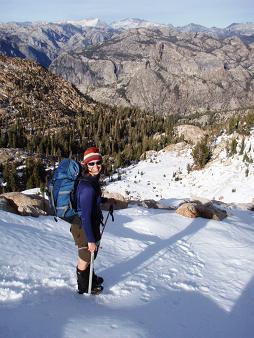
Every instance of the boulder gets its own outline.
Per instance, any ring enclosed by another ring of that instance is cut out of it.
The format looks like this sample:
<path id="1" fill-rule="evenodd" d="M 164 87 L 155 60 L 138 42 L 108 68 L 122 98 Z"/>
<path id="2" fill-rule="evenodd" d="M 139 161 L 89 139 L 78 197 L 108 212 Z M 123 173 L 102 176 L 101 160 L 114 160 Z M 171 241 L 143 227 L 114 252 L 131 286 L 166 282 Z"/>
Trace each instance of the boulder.
<path id="1" fill-rule="evenodd" d="M 192 218 L 201 217 L 209 219 L 212 219 L 220 221 L 227 217 L 227 212 L 218 208 L 217 208 L 210 202 L 203 204 L 202 203 L 198 201 L 193 201 L 195 202 L 182 203 L 184 204 L 180 205 L 176 211 L 179 214 L 186 217 Z"/>
<path id="2" fill-rule="evenodd" d="M 0 210 L 6 211 L 9 212 L 16 214 L 18 214 L 18 211 L 16 205 L 10 200 L 9 200 L 5 197 L 4 196 L 0 196 Z"/>
<path id="3" fill-rule="evenodd" d="M 114 204 L 113 205 L 115 211 L 116 210 L 128 208 L 128 202 L 124 197 L 124 196 L 118 193 L 117 193 L 105 191 L 103 193 L 103 197 L 109 198 L 107 202 L 102 204 L 101 208 L 103 209 L 101 210 L 109 210 L 110 205 Z"/>
<path id="4" fill-rule="evenodd" d="M 166 207 L 162 205 L 161 205 L 159 201 L 156 201 L 152 199 L 145 199 L 147 200 L 135 201 L 135 203 L 139 206 L 150 209 L 171 209 L 167 207 Z"/>
<path id="5" fill-rule="evenodd" d="M 198 217 L 199 215 L 197 208 L 195 203 L 187 202 L 189 203 L 184 203 L 177 208 L 176 213 L 181 215 L 185 217 L 194 218 Z"/>
<path id="6" fill-rule="evenodd" d="M 197 126 L 191 125 L 180 125 L 175 128 L 175 130 L 176 134 L 180 137 L 182 137 L 184 141 L 193 143 L 194 144 L 195 144 L 205 137 L 206 133 L 204 130 Z"/>
<path id="7" fill-rule="evenodd" d="M 37 217 L 41 215 L 44 215 L 51 214 L 49 204 L 47 200 L 42 197 L 38 195 L 26 195 L 20 192 L 9 192 L 11 193 L 7 193 L 0 195 L 0 199 L 3 201 L 2 204 L 3 211 L 5 209 L 3 208 L 8 208 L 7 205 L 7 201 L 9 205 L 10 206 L 12 207 L 7 210 L 8 211 L 16 213 L 20 215 Z"/>
<path id="8" fill-rule="evenodd" d="M 214 206 L 210 201 L 209 203 L 203 204 L 198 205 L 199 216 L 205 218 L 212 219 L 220 221 L 227 217 L 227 212 Z"/>
<path id="9" fill-rule="evenodd" d="M 155 200 L 149 199 L 148 200 L 144 200 L 138 203 L 138 205 L 143 207 L 147 208 L 151 209 L 149 208 L 157 209 L 159 208 L 158 204 Z"/>

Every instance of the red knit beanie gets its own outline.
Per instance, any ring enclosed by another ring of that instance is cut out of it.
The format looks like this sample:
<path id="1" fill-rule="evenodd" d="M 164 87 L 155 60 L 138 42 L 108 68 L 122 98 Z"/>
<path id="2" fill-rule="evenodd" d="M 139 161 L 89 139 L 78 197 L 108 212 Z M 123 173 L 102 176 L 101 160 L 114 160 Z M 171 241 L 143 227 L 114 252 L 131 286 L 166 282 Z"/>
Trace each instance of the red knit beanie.
<path id="1" fill-rule="evenodd" d="M 93 161 L 102 160 L 102 157 L 100 153 L 99 152 L 99 148 L 95 147 L 89 147 L 84 153 L 83 161 L 81 163 L 82 165 L 86 165 L 90 162 Z"/>

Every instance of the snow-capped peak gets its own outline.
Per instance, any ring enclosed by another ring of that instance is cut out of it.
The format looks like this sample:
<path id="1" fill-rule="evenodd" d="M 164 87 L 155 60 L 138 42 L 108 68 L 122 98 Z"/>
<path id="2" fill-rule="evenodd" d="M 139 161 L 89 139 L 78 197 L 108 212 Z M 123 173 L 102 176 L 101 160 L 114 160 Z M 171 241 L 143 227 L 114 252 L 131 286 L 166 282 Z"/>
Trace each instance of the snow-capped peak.
<path id="1" fill-rule="evenodd" d="M 102 21 L 98 18 L 87 18 L 89 19 L 75 20 L 70 20 L 58 22 L 59 23 L 64 24 L 62 23 L 66 23 L 78 26 L 85 27 L 107 27 L 108 25 L 104 22 Z"/>
<path id="2" fill-rule="evenodd" d="M 116 21 L 110 24 L 111 27 L 115 29 L 128 29 L 146 27 L 144 28 L 153 27 L 159 27 L 163 26 L 164 27 L 168 25 L 156 23 L 140 19 L 134 18 L 127 18 L 129 19 L 125 19 L 118 21 Z"/>
<path id="3" fill-rule="evenodd" d="M 191 23 L 189 24 L 184 26 L 178 27 L 176 28 L 179 30 L 183 32 L 205 32 L 209 30 L 207 27 L 193 23 Z"/>

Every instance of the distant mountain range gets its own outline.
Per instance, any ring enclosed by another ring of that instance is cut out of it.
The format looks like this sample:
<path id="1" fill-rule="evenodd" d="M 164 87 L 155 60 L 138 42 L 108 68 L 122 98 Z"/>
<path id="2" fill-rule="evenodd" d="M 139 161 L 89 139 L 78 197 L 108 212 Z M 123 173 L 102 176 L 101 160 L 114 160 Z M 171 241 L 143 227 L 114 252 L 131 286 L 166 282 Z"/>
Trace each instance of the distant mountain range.
<path id="1" fill-rule="evenodd" d="M 22 27 L 26 27 L 33 26 L 54 24 L 55 25 L 66 25 L 70 24 L 74 26 L 85 28 L 94 27 L 92 28 L 123 29 L 145 28 L 152 27 L 168 27 L 184 32 L 208 32 L 208 33 L 230 35 L 235 34 L 250 35 L 254 34 L 254 23 L 250 22 L 244 23 L 234 23 L 224 28 L 212 27 L 208 28 L 208 27 L 193 23 L 187 25 L 174 27 L 172 24 L 167 24 L 157 23 L 141 19 L 135 18 L 128 18 L 113 22 L 109 24 L 103 21 L 98 18 L 89 18 L 91 19 L 73 20 L 64 20 L 56 22 L 20 22 L 0 23 L 0 26 L 11 25 L 16 25 Z"/>
<path id="2" fill-rule="evenodd" d="M 225 28 L 221 28 L 213 27 L 209 28 L 204 26 L 193 23 L 187 24 L 189 25 L 175 27 L 171 24 L 166 24 L 156 23 L 149 21 L 136 18 L 130 18 L 117 21 L 108 24 L 104 22 L 97 18 L 93 19 L 86 19 L 78 21 L 63 21 L 58 23 L 65 24 L 71 24 L 76 26 L 87 27 L 122 29 L 146 28 L 157 27 L 169 27 L 177 30 L 183 32 L 203 32 L 210 33 L 221 36 L 230 36 L 234 34 L 246 35 L 250 35 L 254 34 L 254 23 L 233 23 Z"/>
<path id="3" fill-rule="evenodd" d="M 35 23 L 12 23 L 0 24 L 0 54 L 7 56 L 15 56 L 35 60 L 43 66 L 74 84 L 83 93 L 91 96 L 94 100 L 113 105 L 134 106 L 159 114 L 189 114 L 214 110 L 230 110 L 254 106 L 254 23 L 234 23 L 225 28 L 209 28 L 191 23 L 186 26 L 180 27 L 158 24 L 139 19 L 127 19 L 116 22 L 109 25 L 98 19 L 85 19 L 78 21 L 69 21 L 54 23 L 39 22 Z"/>

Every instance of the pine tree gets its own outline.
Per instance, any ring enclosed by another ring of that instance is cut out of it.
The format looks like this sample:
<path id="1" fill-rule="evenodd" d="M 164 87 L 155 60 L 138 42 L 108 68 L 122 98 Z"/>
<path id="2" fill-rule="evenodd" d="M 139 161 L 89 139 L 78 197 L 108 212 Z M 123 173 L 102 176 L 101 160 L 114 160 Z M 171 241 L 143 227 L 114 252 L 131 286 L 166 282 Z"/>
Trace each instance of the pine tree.
<path id="1" fill-rule="evenodd" d="M 242 155 L 244 151 L 245 145 L 245 139 L 243 136 L 241 143 L 240 150 L 239 154 Z"/>
<path id="2" fill-rule="evenodd" d="M 237 153 L 237 145 L 238 143 L 236 139 L 234 137 L 231 142 L 229 156 L 232 156 Z"/>
<path id="3" fill-rule="evenodd" d="M 45 185 L 46 173 L 44 164 L 39 160 L 36 160 L 30 159 L 26 161 L 26 188 L 30 189 L 33 188 L 37 188 Z"/>
<path id="4" fill-rule="evenodd" d="M 195 147 L 193 148 L 192 153 L 194 164 L 198 166 L 199 168 L 203 168 L 209 161 L 211 157 L 211 153 L 210 149 L 208 145 L 208 141 L 207 137 L 197 143 Z"/>
<path id="5" fill-rule="evenodd" d="M 8 143 L 8 136 L 6 132 L 7 131 L 1 130 L 0 143 L 0 148 L 4 148 L 7 147 Z"/>
<path id="6" fill-rule="evenodd" d="M 6 191 L 17 191 L 19 187 L 19 181 L 16 168 L 16 165 L 17 164 L 8 162 L 8 163 L 3 166 L 3 178 L 7 185 Z"/>

